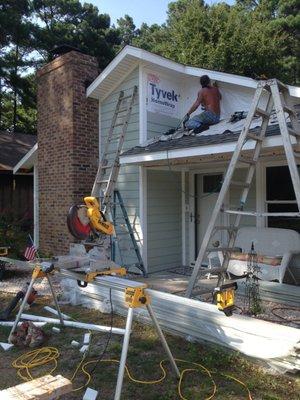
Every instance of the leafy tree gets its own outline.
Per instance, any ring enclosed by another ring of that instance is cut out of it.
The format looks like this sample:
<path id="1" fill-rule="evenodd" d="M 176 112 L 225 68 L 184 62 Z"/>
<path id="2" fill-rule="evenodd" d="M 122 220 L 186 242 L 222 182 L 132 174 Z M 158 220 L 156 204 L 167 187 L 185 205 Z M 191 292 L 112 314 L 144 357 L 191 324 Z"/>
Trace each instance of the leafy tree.
<path id="1" fill-rule="evenodd" d="M 133 21 L 132 17 L 126 14 L 123 18 L 121 18 L 117 19 L 117 23 L 119 32 L 121 37 L 121 45 L 127 45 L 132 44 L 132 39 L 140 34 L 140 32 L 136 27 Z"/>
<path id="2" fill-rule="evenodd" d="M 32 0 L 33 12 L 33 16 L 37 22 L 34 33 L 35 41 L 35 47 L 40 53 L 45 61 L 51 60 L 51 50 L 56 46 L 66 44 L 75 47 L 88 54 L 95 56 L 98 60 L 100 68 L 104 68 L 110 60 L 114 57 L 116 45 L 120 44 L 119 32 L 115 28 L 110 28 L 110 17 L 106 14 L 100 14 L 97 7 L 91 4 L 85 3 L 82 5 L 79 0 Z"/>
<path id="3" fill-rule="evenodd" d="M 1 33 L 0 32 L 1 48 L 0 71 L 0 96 L 1 100 L 0 105 L 0 128 L 14 131 L 19 128 L 20 116 L 18 112 L 19 105 L 23 102 L 25 107 L 34 105 L 32 101 L 27 97 L 31 97 L 30 86 L 28 79 L 25 75 L 33 64 L 30 55 L 32 51 L 32 42 L 31 33 L 33 25 L 28 18 L 30 14 L 30 3 L 26 0 L 6 0 L 1 3 L 0 11 Z M 4 101 L 6 107 L 10 104 L 11 112 L 3 112 Z"/>
<path id="4" fill-rule="evenodd" d="M 182 63 L 249 76 L 265 75 L 281 79 L 288 83 L 295 83 L 297 73 L 292 70 L 292 64 L 299 65 L 299 61 L 296 55 L 299 43 L 296 39 L 299 15 L 297 15 L 295 4 L 298 0 L 240 0 L 233 6 L 223 3 L 219 3 L 209 6 L 202 0 L 179 0 L 169 4 L 168 17 L 165 25 L 142 26 L 138 37 L 133 40 L 134 44 Z M 292 56 L 288 54 L 288 48 L 292 49 Z M 285 26 L 289 20 L 289 30 Z"/>
<path id="5" fill-rule="evenodd" d="M 98 60 L 100 68 L 104 68 L 111 60 L 121 42 L 119 30 L 110 26 L 110 17 L 106 14 L 100 14 L 96 6 L 87 3 L 81 4 L 80 0 L 2 0 L 0 6 L 0 129 L 30 133 L 35 131 L 36 112 L 34 74 L 36 68 L 51 60 L 53 56 L 51 50 L 56 46 L 68 44 L 88 54 L 94 55 Z"/>

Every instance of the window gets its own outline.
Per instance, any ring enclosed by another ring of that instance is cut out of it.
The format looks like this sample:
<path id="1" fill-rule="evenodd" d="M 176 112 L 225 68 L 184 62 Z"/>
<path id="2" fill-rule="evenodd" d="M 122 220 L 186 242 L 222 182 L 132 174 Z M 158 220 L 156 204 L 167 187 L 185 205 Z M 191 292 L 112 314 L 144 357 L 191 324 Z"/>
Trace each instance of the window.
<path id="1" fill-rule="evenodd" d="M 295 198 L 295 194 L 292 183 L 288 166 L 279 166 L 277 167 L 268 167 L 266 170 L 266 203 L 268 212 L 299 212 Z M 293 229 L 300 232 L 300 218 L 286 217 L 268 217 L 268 226 L 280 228 Z"/>
<path id="2" fill-rule="evenodd" d="M 204 175 L 203 178 L 203 193 L 217 193 L 220 191 L 222 184 L 223 175 L 221 174 L 217 174 L 219 175 Z"/>

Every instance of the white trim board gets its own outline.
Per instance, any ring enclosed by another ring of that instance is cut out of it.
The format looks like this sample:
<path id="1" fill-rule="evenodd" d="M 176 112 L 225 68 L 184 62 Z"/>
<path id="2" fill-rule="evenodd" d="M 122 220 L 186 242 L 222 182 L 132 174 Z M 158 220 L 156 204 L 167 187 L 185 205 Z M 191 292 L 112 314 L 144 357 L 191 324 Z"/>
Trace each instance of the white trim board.
<path id="1" fill-rule="evenodd" d="M 197 146 L 189 148 L 173 149 L 167 151 L 165 150 L 158 152 L 148 153 L 150 154 L 125 155 L 120 157 L 120 165 L 129 164 L 145 164 L 149 162 L 161 160 L 174 159 L 185 158 L 199 156 L 220 154 L 227 153 L 232 153 L 235 149 L 237 142 L 230 142 L 226 143 L 213 144 L 204 146 Z M 268 137 L 264 140 L 263 147 L 266 148 L 278 147 L 282 147 L 282 140 L 281 135 L 275 135 L 277 136 Z M 249 140 L 244 144 L 243 150 L 253 150 L 256 142 L 253 140 Z M 296 139 L 291 137 L 292 144 L 296 144 Z"/>
<path id="2" fill-rule="evenodd" d="M 22 168 L 29 168 L 33 167 L 35 162 L 37 161 L 37 157 L 38 143 L 36 143 L 23 157 L 15 166 L 13 170 L 13 174 L 15 174 Z"/>
<path id="3" fill-rule="evenodd" d="M 132 65 L 136 65 L 141 61 L 147 63 L 149 67 L 154 66 L 159 66 L 169 70 L 175 72 L 189 76 L 194 76 L 199 77 L 204 74 L 209 74 L 212 80 L 233 84 L 255 89 L 257 85 L 257 82 L 251 78 L 227 73 L 188 66 L 178 63 L 163 57 L 142 49 L 127 45 L 119 53 L 94 81 L 87 89 L 86 93 L 87 97 L 91 97 L 102 100 L 100 91 L 104 85 L 107 86 L 105 93 L 110 92 L 108 78 L 116 72 L 118 67 L 123 67 L 125 71 Z M 287 85 L 290 95 L 296 97 L 300 97 L 300 87 L 291 86 Z"/>

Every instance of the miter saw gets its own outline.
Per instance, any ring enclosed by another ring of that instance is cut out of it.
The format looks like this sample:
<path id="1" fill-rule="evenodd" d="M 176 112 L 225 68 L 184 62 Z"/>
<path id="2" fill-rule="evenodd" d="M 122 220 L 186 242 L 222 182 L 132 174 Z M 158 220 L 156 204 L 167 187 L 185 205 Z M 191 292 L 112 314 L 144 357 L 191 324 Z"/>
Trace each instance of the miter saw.
<path id="1" fill-rule="evenodd" d="M 92 234 L 98 236 L 101 234 L 110 235 L 114 235 L 114 227 L 112 223 L 106 219 L 105 215 L 101 210 L 101 206 L 96 197 L 84 197 L 84 205 L 73 205 L 69 210 L 67 218 L 67 222 L 70 233 L 77 239 L 81 240 L 85 240 Z"/>

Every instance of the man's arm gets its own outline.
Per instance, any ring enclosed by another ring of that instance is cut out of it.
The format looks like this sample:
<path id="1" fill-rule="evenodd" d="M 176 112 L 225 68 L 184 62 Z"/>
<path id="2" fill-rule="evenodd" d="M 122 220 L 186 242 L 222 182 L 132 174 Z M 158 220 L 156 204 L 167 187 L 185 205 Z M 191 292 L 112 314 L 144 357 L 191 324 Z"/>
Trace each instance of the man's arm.
<path id="1" fill-rule="evenodd" d="M 201 89 L 198 93 L 197 99 L 196 100 L 193 104 L 189 110 L 187 114 L 189 116 L 199 107 L 202 101 L 202 92 Z"/>

